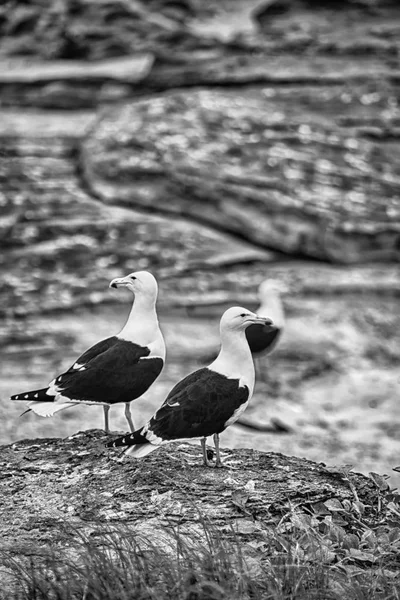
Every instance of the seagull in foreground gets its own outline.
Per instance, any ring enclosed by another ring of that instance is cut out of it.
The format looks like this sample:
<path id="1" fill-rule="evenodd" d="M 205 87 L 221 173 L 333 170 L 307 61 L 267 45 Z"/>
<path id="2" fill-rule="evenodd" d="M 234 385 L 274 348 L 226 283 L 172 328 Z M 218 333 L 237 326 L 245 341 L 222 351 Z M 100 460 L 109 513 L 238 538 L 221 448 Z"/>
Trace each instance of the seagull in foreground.
<path id="1" fill-rule="evenodd" d="M 208 367 L 197 370 L 180 381 L 170 392 L 162 405 L 145 425 L 136 431 L 107 444 L 110 447 L 127 446 L 126 454 L 131 454 L 137 458 L 143 457 L 164 444 L 177 440 L 185 440 L 193 438 L 201 438 L 204 465 L 212 466 L 207 456 L 206 445 L 206 437 L 213 435 L 216 452 L 216 467 L 222 467 L 219 446 L 219 434 L 237 420 L 248 404 L 253 392 L 255 380 L 254 365 L 245 334 L 246 328 L 253 324 L 260 324 L 264 326 L 272 326 L 272 320 L 261 317 L 241 307 L 232 307 L 223 314 L 220 323 L 221 349 L 218 356 Z"/>
<path id="2" fill-rule="evenodd" d="M 258 292 L 260 303 L 257 313 L 262 316 L 267 314 L 273 323 L 273 327 L 258 324 L 254 324 L 246 329 L 246 337 L 255 362 L 255 369 L 258 378 L 264 371 L 261 367 L 258 359 L 272 352 L 276 346 L 282 334 L 285 322 L 284 310 L 281 298 L 281 294 L 288 291 L 287 286 L 278 280 L 271 279 L 267 279 L 260 284 Z"/>
<path id="3" fill-rule="evenodd" d="M 51 381 L 48 387 L 11 396 L 11 400 L 28 400 L 28 409 L 41 416 L 51 416 L 56 412 L 78 404 L 88 404 L 103 405 L 106 433 L 110 432 L 108 415 L 111 404 L 125 403 L 125 415 L 131 431 L 135 430 L 130 411 L 130 402 L 145 393 L 159 375 L 164 365 L 165 357 L 165 343 L 159 327 L 156 311 L 156 304 L 158 287 L 155 277 L 147 271 L 138 271 L 121 278 L 113 279 L 109 286 L 113 288 L 125 287 L 133 293 L 134 297 L 133 305 L 127 321 L 120 333 L 99 342 L 82 354 L 68 370 Z"/>

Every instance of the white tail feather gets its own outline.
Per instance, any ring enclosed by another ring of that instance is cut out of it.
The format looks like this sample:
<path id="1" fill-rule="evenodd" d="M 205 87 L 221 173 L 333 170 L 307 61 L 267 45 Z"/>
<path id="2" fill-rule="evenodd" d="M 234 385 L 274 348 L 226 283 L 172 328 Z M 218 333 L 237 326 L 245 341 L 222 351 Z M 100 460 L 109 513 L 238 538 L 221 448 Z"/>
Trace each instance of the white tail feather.
<path id="1" fill-rule="evenodd" d="M 45 417 L 49 417 L 54 415 L 54 413 L 67 408 L 75 405 L 77 403 L 61 403 L 47 402 L 35 401 L 31 401 L 26 404 L 35 414 Z"/>
<path id="2" fill-rule="evenodd" d="M 131 455 L 135 457 L 136 458 L 141 458 L 149 454 L 155 450 L 159 447 L 158 445 L 154 445 L 149 443 L 150 444 L 138 444 L 130 447 L 125 451 L 124 455 Z"/>

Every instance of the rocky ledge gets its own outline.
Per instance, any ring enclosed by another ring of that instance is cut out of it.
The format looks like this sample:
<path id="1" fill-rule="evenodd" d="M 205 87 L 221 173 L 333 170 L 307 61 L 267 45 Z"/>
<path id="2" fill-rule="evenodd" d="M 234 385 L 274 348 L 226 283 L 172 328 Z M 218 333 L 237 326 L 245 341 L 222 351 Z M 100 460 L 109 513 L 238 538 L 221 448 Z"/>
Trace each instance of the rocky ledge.
<path id="1" fill-rule="evenodd" d="M 200 446 L 176 443 L 155 451 L 144 460 L 136 460 L 128 457 L 120 458 L 120 452 L 105 448 L 106 436 L 99 430 L 88 430 L 66 438 L 24 440 L 0 448 L 0 485 L 2 501 L 0 509 L 0 534 L 3 547 L 14 551 L 21 547 L 46 545 L 61 541 L 63 528 L 70 526 L 86 532 L 121 524 L 143 531 L 162 526 L 167 528 L 180 523 L 197 523 L 205 519 L 223 533 L 234 531 L 246 539 L 259 539 L 272 527 L 277 527 L 283 515 L 299 518 L 312 514 L 321 519 L 328 516 L 350 532 L 351 518 L 347 521 L 345 506 L 351 507 L 357 502 L 368 508 L 366 518 L 374 521 L 379 495 L 388 493 L 388 484 L 381 478 L 377 481 L 349 471 L 346 467 L 330 467 L 304 459 L 246 449 L 222 451 L 224 467 L 218 470 L 202 466 Z"/>

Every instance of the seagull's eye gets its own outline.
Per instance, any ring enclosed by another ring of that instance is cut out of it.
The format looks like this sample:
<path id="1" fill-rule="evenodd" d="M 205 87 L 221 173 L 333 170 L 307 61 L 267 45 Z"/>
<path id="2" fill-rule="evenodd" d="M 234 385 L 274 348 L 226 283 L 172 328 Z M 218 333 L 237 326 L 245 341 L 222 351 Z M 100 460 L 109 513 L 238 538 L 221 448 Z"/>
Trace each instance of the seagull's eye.
<path id="1" fill-rule="evenodd" d="M 132 280 L 136 280 L 137 278 L 134 276 L 130 276 L 131 281 Z"/>
<path id="2" fill-rule="evenodd" d="M 243 313 L 239 316 L 243 318 L 247 316 L 246 313 Z"/>

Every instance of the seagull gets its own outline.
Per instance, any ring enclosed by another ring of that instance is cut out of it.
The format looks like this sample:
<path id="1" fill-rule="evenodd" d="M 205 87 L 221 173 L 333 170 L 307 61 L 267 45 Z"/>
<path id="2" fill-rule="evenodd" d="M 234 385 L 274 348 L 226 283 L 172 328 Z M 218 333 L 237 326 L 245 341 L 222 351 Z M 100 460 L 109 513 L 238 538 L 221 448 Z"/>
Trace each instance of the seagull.
<path id="1" fill-rule="evenodd" d="M 104 410 L 105 431 L 109 434 L 109 406 L 119 403 L 125 403 L 125 415 L 131 431 L 135 430 L 130 410 L 130 403 L 145 393 L 162 371 L 165 359 L 165 344 L 158 322 L 156 311 L 156 304 L 158 288 L 156 278 L 148 271 L 138 271 L 121 278 L 113 279 L 110 283 L 111 288 L 125 287 L 133 293 L 134 297 L 133 305 L 126 323 L 119 334 L 100 341 L 81 355 L 69 369 L 51 381 L 47 387 L 38 390 L 12 395 L 11 400 L 28 400 L 28 409 L 41 416 L 50 416 L 59 411 L 78 404 L 102 405 Z"/>
<path id="2" fill-rule="evenodd" d="M 170 392 L 162 405 L 144 426 L 132 433 L 119 438 L 106 445 L 110 447 L 128 447 L 123 454 L 131 454 L 137 458 L 143 457 L 164 444 L 177 440 L 201 438 L 201 442 L 204 466 L 212 466 L 207 456 L 206 441 L 207 436 L 213 436 L 216 452 L 216 467 L 222 467 L 219 446 L 219 434 L 236 421 L 246 408 L 253 393 L 255 378 L 253 361 L 245 333 L 246 328 L 254 323 L 264 326 L 272 326 L 272 320 L 257 315 L 242 307 L 233 307 L 225 311 L 220 322 L 221 349 L 216 359 L 207 367 L 199 369 L 182 379 Z"/>
<path id="3" fill-rule="evenodd" d="M 285 319 L 283 306 L 281 298 L 281 294 L 288 291 L 287 286 L 278 280 L 272 279 L 267 279 L 260 284 L 258 292 L 260 303 L 257 313 L 262 316 L 267 314 L 273 323 L 273 327 L 257 324 L 250 325 L 246 330 L 246 337 L 255 362 L 255 367 L 257 378 L 265 371 L 260 366 L 259 359 L 264 356 L 270 354 L 275 348 L 282 334 L 285 323 Z"/>

